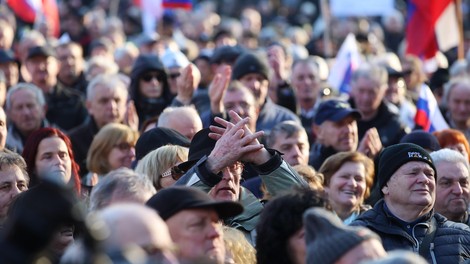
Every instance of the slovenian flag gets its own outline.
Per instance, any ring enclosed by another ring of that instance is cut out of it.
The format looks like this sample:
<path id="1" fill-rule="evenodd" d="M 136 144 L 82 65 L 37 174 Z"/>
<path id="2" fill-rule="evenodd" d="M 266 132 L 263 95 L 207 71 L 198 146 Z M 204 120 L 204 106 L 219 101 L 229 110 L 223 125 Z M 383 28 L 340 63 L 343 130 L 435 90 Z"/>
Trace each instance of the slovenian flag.
<path id="1" fill-rule="evenodd" d="M 334 63 L 331 69 L 330 74 L 328 78 L 328 83 L 340 94 L 349 94 L 350 88 L 350 83 L 352 72 L 360 65 L 361 59 L 355 36 L 350 33 L 346 38 L 343 43 L 339 50 Z"/>
<path id="2" fill-rule="evenodd" d="M 425 60 L 433 58 L 438 50 L 445 51 L 457 46 L 459 42 L 459 28 L 456 16 L 456 7 L 453 0 L 408 0 L 408 10 L 406 33 L 406 43 L 407 41 L 406 53 L 415 55 Z"/>
<path id="3" fill-rule="evenodd" d="M 415 118 L 416 127 L 417 126 L 421 127 L 424 131 L 431 132 L 437 131 L 449 128 L 447 123 L 442 115 L 441 111 L 440 111 L 436 100 L 431 90 L 427 85 L 423 84 L 420 89 L 419 97 L 416 105 L 417 107 L 417 112 Z"/>
<path id="4" fill-rule="evenodd" d="M 31 24 L 35 23 L 37 19 L 41 17 L 45 18 L 51 27 L 54 36 L 58 37 L 60 34 L 60 24 L 58 8 L 56 0 L 6 0 L 6 2 L 16 15 L 23 21 Z"/>

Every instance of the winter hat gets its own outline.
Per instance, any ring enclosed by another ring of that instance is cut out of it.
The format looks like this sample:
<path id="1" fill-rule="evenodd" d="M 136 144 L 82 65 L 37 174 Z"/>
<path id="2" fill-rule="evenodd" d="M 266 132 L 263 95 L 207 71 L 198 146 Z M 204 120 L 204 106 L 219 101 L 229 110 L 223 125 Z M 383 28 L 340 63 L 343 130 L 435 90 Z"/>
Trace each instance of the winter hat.
<path id="1" fill-rule="evenodd" d="M 189 139 L 184 136 L 175 130 L 167 128 L 160 127 L 156 127 L 142 134 L 137 141 L 135 148 L 136 156 L 136 160 L 139 161 L 146 155 L 150 152 L 168 144 L 177 145 L 185 147 L 189 147 L 190 143 Z"/>
<path id="2" fill-rule="evenodd" d="M 418 145 L 427 150 L 432 151 L 436 151 L 441 149 L 439 142 L 436 137 L 432 134 L 423 130 L 415 130 L 401 138 L 400 143 L 413 143 Z"/>
<path id="3" fill-rule="evenodd" d="M 370 239 L 376 239 L 381 242 L 381 240 L 379 236 L 365 227 L 352 227 L 344 225 L 337 216 L 322 208 L 311 208 L 304 213 L 304 221 L 306 232 L 307 256 L 307 263 L 312 263 L 333 264 L 345 254 L 349 251 L 363 242 Z"/>
<path id="4" fill-rule="evenodd" d="M 426 150 L 419 146 L 415 144 L 411 143 L 400 143 L 388 147 L 383 150 L 380 154 L 378 164 L 377 176 L 379 191 L 383 188 L 395 172 L 404 164 L 408 162 L 415 161 L 425 162 L 431 166 L 436 174 L 436 169 L 431 158 L 429 154 Z"/>
<path id="5" fill-rule="evenodd" d="M 238 80 L 244 76 L 251 73 L 255 73 L 260 74 L 266 78 L 264 79 L 269 79 L 269 66 L 267 60 L 261 56 L 257 54 L 253 53 L 247 53 L 240 55 L 233 66 L 232 73 L 232 80 Z"/>

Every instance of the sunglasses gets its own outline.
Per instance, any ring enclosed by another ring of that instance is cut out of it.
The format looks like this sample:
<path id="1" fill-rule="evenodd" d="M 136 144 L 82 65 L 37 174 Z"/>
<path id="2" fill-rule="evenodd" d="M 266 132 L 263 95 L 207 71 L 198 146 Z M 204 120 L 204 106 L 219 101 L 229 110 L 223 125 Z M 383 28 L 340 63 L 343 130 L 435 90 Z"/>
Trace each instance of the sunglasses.
<path id="1" fill-rule="evenodd" d="M 173 180 L 177 181 L 180 178 L 185 174 L 185 171 L 181 169 L 177 166 L 174 166 L 172 167 L 161 174 L 161 178 L 163 178 L 171 176 Z"/>
<path id="2" fill-rule="evenodd" d="M 156 81 L 161 81 L 161 76 L 156 74 L 144 74 L 141 78 L 143 81 L 148 82 L 152 81 L 154 79 L 158 80 Z"/>

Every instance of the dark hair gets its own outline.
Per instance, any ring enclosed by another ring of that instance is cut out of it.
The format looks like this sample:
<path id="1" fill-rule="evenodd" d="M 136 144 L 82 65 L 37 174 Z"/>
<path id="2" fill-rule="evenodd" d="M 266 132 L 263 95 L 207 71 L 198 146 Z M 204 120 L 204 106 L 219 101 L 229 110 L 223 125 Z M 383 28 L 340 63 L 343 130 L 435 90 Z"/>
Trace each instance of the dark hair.
<path id="1" fill-rule="evenodd" d="M 74 187 L 78 194 L 80 194 L 81 188 L 79 176 L 79 167 L 75 160 L 72 148 L 71 142 L 68 136 L 58 129 L 54 128 L 42 128 L 32 133 L 28 138 L 25 145 L 22 155 L 26 162 L 27 166 L 27 171 L 30 177 L 30 187 L 37 185 L 39 182 L 38 175 L 35 174 L 36 165 L 35 163 L 39 145 L 43 139 L 53 137 L 58 137 L 64 141 L 67 147 L 68 153 L 71 160 L 71 169 L 72 173 L 71 177 L 71 181 L 73 181 Z"/>
<path id="2" fill-rule="evenodd" d="M 306 187 L 295 187 L 290 191 L 269 201 L 262 212 L 256 229 L 257 233 L 256 244 L 256 256 L 258 264 L 286 264 L 293 263 L 292 258 L 288 249 L 288 240 L 292 235 L 303 227 L 303 213 L 308 209 L 312 207 L 325 207 L 325 202 L 319 193 Z"/>

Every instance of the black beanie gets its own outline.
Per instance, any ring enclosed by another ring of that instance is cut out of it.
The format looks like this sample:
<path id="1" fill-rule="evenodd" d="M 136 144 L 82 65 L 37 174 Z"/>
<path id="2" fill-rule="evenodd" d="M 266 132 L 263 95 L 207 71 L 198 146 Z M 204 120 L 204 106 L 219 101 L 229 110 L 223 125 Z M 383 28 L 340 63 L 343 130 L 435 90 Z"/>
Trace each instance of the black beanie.
<path id="1" fill-rule="evenodd" d="M 381 190 L 386 184 L 394 173 L 404 164 L 411 161 L 419 161 L 424 162 L 430 165 L 436 174 L 436 169 L 430 156 L 428 152 L 421 147 L 415 144 L 411 143 L 400 143 L 388 147 L 384 149 L 381 153 L 379 158 L 377 175 L 378 183 L 379 190 Z M 380 192 L 382 196 L 382 192 L 380 191 Z"/>
<path id="2" fill-rule="evenodd" d="M 238 80 L 244 76 L 251 73 L 257 73 L 263 75 L 267 79 L 269 79 L 269 67 L 268 63 L 265 58 L 260 55 L 253 53 L 245 53 L 238 57 L 233 67 L 232 72 L 232 80 Z"/>

